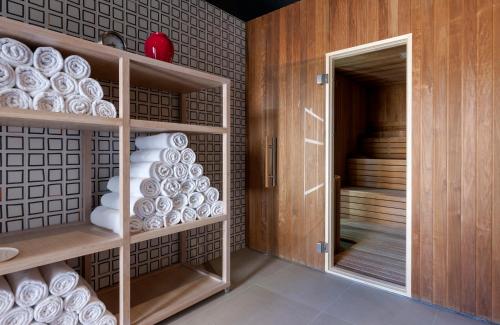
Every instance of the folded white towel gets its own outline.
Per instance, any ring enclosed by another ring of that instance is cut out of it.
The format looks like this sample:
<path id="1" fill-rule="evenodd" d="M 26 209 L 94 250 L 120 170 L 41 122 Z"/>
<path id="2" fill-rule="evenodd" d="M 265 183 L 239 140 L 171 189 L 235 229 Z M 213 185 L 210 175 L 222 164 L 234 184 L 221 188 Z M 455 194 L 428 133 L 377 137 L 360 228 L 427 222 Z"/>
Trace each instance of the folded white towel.
<path id="1" fill-rule="evenodd" d="M 77 94 L 78 88 L 77 81 L 68 74 L 64 72 L 59 72 L 54 74 L 50 79 L 51 86 L 53 90 L 60 94 L 64 96 L 68 96 L 73 94 Z"/>
<path id="2" fill-rule="evenodd" d="M 89 64 L 86 60 L 81 57 L 77 55 L 71 55 L 64 60 L 64 72 L 68 73 L 72 77 L 77 80 L 89 77 L 91 73 L 91 68 Z"/>
<path id="3" fill-rule="evenodd" d="M 50 86 L 50 81 L 40 72 L 34 68 L 29 66 L 19 66 L 15 69 L 16 77 L 16 87 L 28 93 L 33 96 L 40 92 L 47 90 Z"/>
<path id="4" fill-rule="evenodd" d="M 0 315 L 4 314 L 13 307 L 15 300 L 15 299 L 14 295 L 10 286 L 6 280 L 3 276 L 0 276 Z"/>
<path id="5" fill-rule="evenodd" d="M 142 178 L 146 178 L 151 177 L 161 181 L 167 178 L 173 177 L 173 169 L 164 162 L 160 161 L 153 162 L 131 163 L 130 177 Z"/>
<path id="6" fill-rule="evenodd" d="M 92 212 L 90 218 L 91 223 L 95 225 L 112 231 L 118 234 L 120 233 L 120 220 L 121 218 L 119 210 L 112 209 L 101 206 L 97 206 Z"/>
<path id="7" fill-rule="evenodd" d="M 202 204 L 203 204 L 205 200 L 205 196 L 202 193 L 198 192 L 194 192 L 190 194 L 188 200 L 189 207 L 196 209 L 197 208 Z"/>
<path id="8" fill-rule="evenodd" d="M 151 149 L 149 150 L 137 150 L 131 153 L 130 158 L 131 163 L 138 163 L 149 162 L 162 161 L 163 156 L 163 152 L 167 149 Z"/>
<path id="9" fill-rule="evenodd" d="M 172 167 L 173 169 L 174 177 L 180 181 L 186 180 L 189 176 L 189 170 L 188 165 L 181 163 L 177 163 Z"/>
<path id="10" fill-rule="evenodd" d="M 64 309 L 69 312 L 79 312 L 89 301 L 91 296 L 91 292 L 88 286 L 84 280 L 81 277 L 76 287 L 71 291 L 64 296 Z"/>
<path id="11" fill-rule="evenodd" d="M 16 304 L 21 307 L 30 307 L 36 304 L 40 301 L 48 296 L 48 287 L 37 267 L 26 270 L 8 274 L 6 277 L 15 296 Z"/>
<path id="12" fill-rule="evenodd" d="M 108 311 L 94 324 L 99 325 L 117 325 L 118 323 L 116 317 L 113 315 Z"/>
<path id="13" fill-rule="evenodd" d="M 110 192 L 112 193 L 107 193 L 102 196 L 101 199 L 101 205 L 107 208 L 118 210 L 120 209 L 120 194 L 116 192 Z M 140 196 L 136 197 L 130 197 L 130 211 L 129 209 L 130 215 L 134 215 L 134 208 L 135 202 L 136 202 L 142 197 Z"/>
<path id="14" fill-rule="evenodd" d="M 203 177 L 203 169 L 202 165 L 198 164 L 195 163 L 195 164 L 190 165 L 189 170 L 189 177 L 193 179 L 199 179 L 202 175 Z"/>
<path id="15" fill-rule="evenodd" d="M 225 212 L 224 207 L 224 203 L 221 201 L 217 201 L 211 205 L 211 215 L 215 217 L 224 215 Z"/>
<path id="16" fill-rule="evenodd" d="M 25 308 L 16 306 L 8 311 L 8 312 L 4 314 L 0 314 L 0 325 L 29 325 L 33 319 L 33 309 L 29 308 Z"/>
<path id="17" fill-rule="evenodd" d="M 65 101 L 62 95 L 56 92 L 52 91 L 45 92 L 45 91 L 36 94 L 33 98 L 33 109 L 38 111 L 55 112 L 65 112 Z"/>
<path id="18" fill-rule="evenodd" d="M 172 200 L 167 196 L 162 196 L 164 195 L 157 197 L 155 201 L 156 210 L 162 215 L 165 215 L 172 210 L 173 206 Z"/>
<path id="19" fill-rule="evenodd" d="M 143 230 L 143 220 L 137 217 L 131 217 L 129 223 L 129 228 L 131 233 L 135 233 L 140 232 Z"/>
<path id="20" fill-rule="evenodd" d="M 211 187 L 204 192 L 205 198 L 205 202 L 206 202 L 211 205 L 215 203 L 215 202 L 219 200 L 219 192 L 216 188 L 212 187 Z"/>
<path id="21" fill-rule="evenodd" d="M 77 285 L 79 280 L 79 276 L 77 272 L 76 272 L 64 262 L 60 262 L 42 266 L 39 268 L 41 273 L 49 287 L 49 292 L 53 295 L 57 296 L 61 296 L 73 290 Z"/>
<path id="22" fill-rule="evenodd" d="M 117 116 L 117 112 L 116 108 L 113 103 L 102 99 L 100 100 L 95 100 L 92 104 L 91 112 L 93 116 L 101 117 L 106 118 L 116 118 Z"/>
<path id="23" fill-rule="evenodd" d="M 60 297 L 51 295 L 39 302 L 34 308 L 34 317 L 35 321 L 45 323 L 50 323 L 58 318 L 63 312 L 63 301 Z"/>
<path id="24" fill-rule="evenodd" d="M 162 195 L 172 198 L 173 197 L 179 193 L 181 189 L 181 186 L 179 182 L 175 179 L 171 178 L 166 178 L 168 179 L 163 180 L 160 187 L 161 187 L 161 191 Z"/>
<path id="25" fill-rule="evenodd" d="M 104 96 L 102 87 L 101 86 L 98 81 L 92 78 L 83 78 L 78 82 L 78 86 L 79 94 L 86 97 L 92 101 L 101 100 Z"/>
<path id="26" fill-rule="evenodd" d="M 32 105 L 32 100 L 30 96 L 25 92 L 19 89 L 5 89 L 0 91 L 0 106 L 3 107 L 21 109 L 29 109 Z"/>
<path id="27" fill-rule="evenodd" d="M 181 222 L 184 223 L 188 223 L 196 221 L 197 215 L 196 211 L 192 208 L 188 207 L 185 207 L 182 211 Z"/>
<path id="28" fill-rule="evenodd" d="M 157 216 L 152 216 L 154 217 L 149 217 L 143 220 L 143 230 L 146 231 L 150 231 L 158 229 L 161 229 L 164 225 L 164 223 L 161 217 Z"/>
<path id="29" fill-rule="evenodd" d="M 59 51 L 51 47 L 40 47 L 35 50 L 33 57 L 33 66 L 40 71 L 43 75 L 47 77 L 51 77 L 58 72 L 62 70 L 64 62 L 64 59 Z"/>
<path id="30" fill-rule="evenodd" d="M 184 194 L 180 193 L 178 194 L 172 198 L 173 206 L 174 210 L 175 209 L 181 210 L 188 205 L 188 197 Z"/>
<path id="31" fill-rule="evenodd" d="M 31 49 L 24 44 L 16 40 L 9 38 L 0 38 L 0 58 L 12 66 L 16 67 L 21 65 L 25 65 L 29 66 L 32 65 L 33 55 Z"/>
<path id="32" fill-rule="evenodd" d="M 139 196 L 143 196 L 149 198 L 153 198 L 157 197 L 160 193 L 160 183 L 156 180 L 152 178 L 130 178 L 130 195 L 138 197 Z M 119 192 L 119 177 L 114 175 L 108 182 L 107 187 L 109 191 L 115 192 Z"/>
<path id="33" fill-rule="evenodd" d="M 175 148 L 173 149 L 182 150 L 186 148 L 188 144 L 188 140 L 187 136 L 183 133 L 178 132 L 176 133 L 164 133 L 158 134 L 151 136 L 137 137 L 135 143 L 136 147 L 140 149 L 162 149 L 166 147 Z"/>
<path id="34" fill-rule="evenodd" d="M 99 300 L 96 296 L 91 296 L 91 297 L 87 305 L 83 308 L 79 314 L 79 320 L 83 325 L 87 325 L 94 324 L 99 318 L 103 316 L 106 311 L 106 307 L 103 302 Z"/>
<path id="35" fill-rule="evenodd" d="M 16 80 L 16 76 L 15 72 L 9 64 L 5 62 L 1 61 L 0 62 L 0 90 L 13 88 L 15 86 Z"/>
<path id="36" fill-rule="evenodd" d="M 205 219 L 210 217 L 211 215 L 211 206 L 207 203 L 202 203 L 196 210 L 196 212 L 199 219 Z"/>
<path id="37" fill-rule="evenodd" d="M 182 216 L 181 212 L 178 210 L 171 210 L 164 218 L 164 223 L 165 227 L 167 227 L 175 225 L 181 222 Z"/>
<path id="38" fill-rule="evenodd" d="M 72 312 L 65 311 L 55 320 L 50 323 L 50 325 L 77 325 L 78 323 L 78 316 L 76 313 Z"/>
<path id="39" fill-rule="evenodd" d="M 181 151 L 181 162 L 187 165 L 192 165 L 196 160 L 196 156 L 195 152 L 191 149 L 190 148 L 186 148 Z"/>
<path id="40" fill-rule="evenodd" d="M 181 192 L 187 195 L 188 195 L 195 191 L 196 187 L 196 181 L 189 179 L 181 183 Z"/>
<path id="41" fill-rule="evenodd" d="M 204 176 L 203 176 L 198 179 L 197 180 L 197 184 L 196 191 L 203 193 L 209 189 L 210 187 L 210 180 L 208 177 Z"/>
<path id="42" fill-rule="evenodd" d="M 67 97 L 66 98 L 65 109 L 67 113 L 79 115 L 90 115 L 91 111 L 92 102 L 87 98 L 83 96 L 74 94 Z"/>

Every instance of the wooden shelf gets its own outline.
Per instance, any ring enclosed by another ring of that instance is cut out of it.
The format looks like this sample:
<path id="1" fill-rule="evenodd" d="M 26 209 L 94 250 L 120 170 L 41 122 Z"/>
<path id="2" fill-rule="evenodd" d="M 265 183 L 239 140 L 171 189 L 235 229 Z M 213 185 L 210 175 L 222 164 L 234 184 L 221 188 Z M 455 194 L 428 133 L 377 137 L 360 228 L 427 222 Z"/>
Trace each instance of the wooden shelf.
<path id="1" fill-rule="evenodd" d="M 176 225 L 151 231 L 136 233 L 131 235 L 131 244 L 136 243 L 156 238 L 165 236 L 200 227 L 224 221 L 228 219 L 228 215 L 224 215 L 224 216 L 208 218 L 209 219 L 198 220 L 194 222 L 181 224 Z"/>
<path id="2" fill-rule="evenodd" d="M 227 288 L 229 284 L 226 284 L 215 275 L 211 275 L 200 270 L 180 264 L 177 264 L 168 268 L 136 278 L 131 280 L 131 324 L 144 325 L 148 325 L 157 323 L 181 311 L 186 308 L 195 304 Z M 111 288 L 98 293 L 99 297 L 106 305 L 109 310 L 114 313 L 118 313 L 117 299 L 118 295 L 118 288 Z"/>
<path id="3" fill-rule="evenodd" d="M 89 224 L 78 224 L 74 225 L 56 226 L 20 232 L 5 234 L 0 237 L 0 246 L 17 248 L 20 253 L 14 259 L 0 263 L 0 275 L 1 275 L 69 259 L 80 256 L 86 255 L 113 248 L 120 247 L 122 241 L 120 237 L 112 232 Z"/>
<path id="4" fill-rule="evenodd" d="M 154 121 L 143 120 L 131 119 L 131 131 L 134 132 L 176 132 L 193 133 L 224 134 L 228 132 L 227 128 L 199 125 L 179 123 L 166 122 Z"/>

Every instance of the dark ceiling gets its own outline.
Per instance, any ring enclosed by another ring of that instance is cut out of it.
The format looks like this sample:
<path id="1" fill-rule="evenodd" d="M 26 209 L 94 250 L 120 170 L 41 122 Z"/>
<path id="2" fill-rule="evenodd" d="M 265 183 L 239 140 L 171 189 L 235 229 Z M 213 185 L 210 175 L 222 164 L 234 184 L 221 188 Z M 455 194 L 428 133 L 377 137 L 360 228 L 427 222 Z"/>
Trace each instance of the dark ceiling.
<path id="1" fill-rule="evenodd" d="M 297 0 L 206 0 L 210 3 L 235 16 L 245 21 L 248 21 L 254 18 L 258 17 L 275 10 L 290 4 L 299 1 Z"/>

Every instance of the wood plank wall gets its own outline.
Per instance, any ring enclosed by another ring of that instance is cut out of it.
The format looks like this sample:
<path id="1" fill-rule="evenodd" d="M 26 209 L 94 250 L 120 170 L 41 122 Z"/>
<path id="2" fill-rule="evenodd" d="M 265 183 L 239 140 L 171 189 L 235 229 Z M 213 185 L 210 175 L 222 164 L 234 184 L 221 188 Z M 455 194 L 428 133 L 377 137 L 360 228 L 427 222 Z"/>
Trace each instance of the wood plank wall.
<path id="1" fill-rule="evenodd" d="M 406 130 L 406 85 L 396 84 L 391 85 L 369 86 L 368 102 L 369 106 L 368 111 L 368 123 L 371 129 L 376 130 Z"/>
<path id="2" fill-rule="evenodd" d="M 309 107 L 320 116 L 324 116 L 324 89 L 315 85 L 313 76 L 324 70 L 324 53 L 407 33 L 413 33 L 413 207 L 413 258 L 412 289 L 414 297 L 500 322 L 500 113 L 499 96 L 500 0 L 303 0 L 248 23 L 249 84 L 248 88 L 249 144 L 255 148 L 263 139 L 259 136 L 262 110 L 274 110 L 278 125 L 280 172 L 276 201 L 280 206 L 268 221 L 271 238 L 276 238 L 272 250 L 277 255 L 318 268 L 322 267 L 322 260 L 311 247 L 314 242 L 323 238 L 324 229 L 322 205 L 325 196 L 321 190 L 314 192 L 315 197 L 304 196 L 302 192 L 304 168 L 317 174 L 315 163 L 304 167 L 302 123 L 304 107 Z M 258 212 L 249 204 L 249 236 L 261 231 Z M 249 174 L 258 178 L 258 168 L 250 156 Z M 250 191 L 249 200 L 261 201 L 251 195 L 259 192 L 258 187 Z M 258 247 L 256 240 L 249 240 L 250 247 Z M 260 59 L 259 67 L 251 63 Z"/>

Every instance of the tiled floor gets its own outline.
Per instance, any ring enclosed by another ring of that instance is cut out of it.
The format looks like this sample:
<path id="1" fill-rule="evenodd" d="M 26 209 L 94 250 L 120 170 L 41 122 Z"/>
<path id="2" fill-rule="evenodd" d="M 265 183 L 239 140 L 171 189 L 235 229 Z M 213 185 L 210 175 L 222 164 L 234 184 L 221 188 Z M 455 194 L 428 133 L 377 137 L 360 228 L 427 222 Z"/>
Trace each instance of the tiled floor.
<path id="1" fill-rule="evenodd" d="M 310 324 L 314 325 L 377 324 L 391 325 L 396 324 L 437 325 L 486 324 L 439 308 L 433 307 L 396 295 L 375 289 L 261 254 L 244 248 L 232 255 L 232 289 L 230 293 L 217 295 L 176 316 L 163 324 L 186 325 L 237 325 L 241 324 L 264 325 L 299 325 Z"/>

